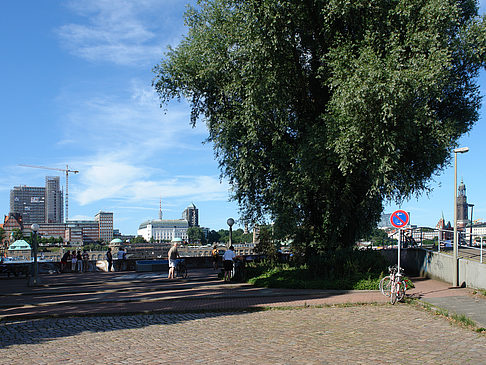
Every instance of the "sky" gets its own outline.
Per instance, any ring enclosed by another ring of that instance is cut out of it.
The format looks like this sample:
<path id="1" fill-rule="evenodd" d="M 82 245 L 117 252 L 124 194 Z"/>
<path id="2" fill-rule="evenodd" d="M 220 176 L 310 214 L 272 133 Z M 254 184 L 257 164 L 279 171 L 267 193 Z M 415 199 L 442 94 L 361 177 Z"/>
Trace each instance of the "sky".
<path id="1" fill-rule="evenodd" d="M 92 219 L 99 210 L 114 212 L 114 226 L 124 234 L 135 234 L 139 225 L 145 220 L 158 218 L 160 199 L 164 219 L 179 219 L 187 206 L 194 203 L 199 210 L 199 225 L 213 229 L 227 228 L 226 219 L 239 217 L 237 203 L 229 200 L 229 184 L 221 179 L 218 164 L 215 160 L 212 145 L 203 143 L 208 134 L 203 122 L 192 128 L 189 122 L 189 108 L 186 102 L 173 101 L 162 110 L 151 84 L 154 76 L 152 69 L 162 58 L 169 45 L 176 46 L 186 32 L 183 16 L 187 0 L 22 0 L 0 1 L 1 80 L 0 91 L 1 140 L 3 157 L 0 161 L 0 213 L 6 215 L 9 211 L 9 192 L 15 185 L 44 186 L 45 176 L 60 176 L 64 186 L 65 180 L 63 172 L 18 166 L 22 164 L 79 170 L 79 174 L 69 176 L 69 219 Z M 470 147 L 469 152 L 458 157 L 458 177 L 463 179 L 467 189 L 468 202 L 474 204 L 474 219 L 482 218 L 486 222 L 486 170 L 483 165 L 486 154 L 486 110 L 483 106 L 480 120 L 469 133 L 461 138 L 460 145 Z M 434 226 L 442 215 L 450 221 L 453 213 L 454 171 L 452 165 L 436 176 L 431 184 L 432 193 L 398 204 L 386 203 L 385 212 L 403 209 L 410 212 L 411 223 L 420 226 Z M 486 95 L 486 74 L 480 76 L 481 95 Z M 481 0 L 481 14 L 485 12 L 486 0 Z"/>

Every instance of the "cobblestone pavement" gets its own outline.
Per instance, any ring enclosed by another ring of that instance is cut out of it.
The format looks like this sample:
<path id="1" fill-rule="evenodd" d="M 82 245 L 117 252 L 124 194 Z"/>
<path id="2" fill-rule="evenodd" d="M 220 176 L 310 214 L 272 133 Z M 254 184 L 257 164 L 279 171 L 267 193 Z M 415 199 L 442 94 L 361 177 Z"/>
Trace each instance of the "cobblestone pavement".
<path id="1" fill-rule="evenodd" d="M 90 363 L 131 364 L 135 363 L 154 364 L 250 364 L 456 364 L 461 363 L 486 364 L 486 336 L 451 324 L 445 319 L 409 305 L 372 305 L 340 307 L 311 308 L 249 312 L 154 314 L 147 315 L 82 317 L 78 318 L 54 318 L 0 322 L 0 357 L 2 364 L 35 364 Z"/>

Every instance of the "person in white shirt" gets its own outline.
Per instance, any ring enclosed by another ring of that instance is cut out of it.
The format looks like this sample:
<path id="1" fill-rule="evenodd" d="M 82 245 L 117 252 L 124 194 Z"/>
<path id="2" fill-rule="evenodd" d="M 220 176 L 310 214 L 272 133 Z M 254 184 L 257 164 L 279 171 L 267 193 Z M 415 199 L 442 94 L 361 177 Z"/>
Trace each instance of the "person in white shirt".
<path id="1" fill-rule="evenodd" d="M 124 264 L 126 256 L 126 254 L 123 247 L 120 247 L 118 252 L 117 255 L 117 271 L 122 271 L 126 268 L 123 267 L 125 266 Z"/>
<path id="2" fill-rule="evenodd" d="M 226 250 L 223 256 L 223 267 L 225 272 L 224 275 L 224 281 L 230 281 L 231 277 L 231 272 L 233 268 L 233 261 L 236 256 L 233 245 L 232 247 L 231 245 L 228 250 Z"/>

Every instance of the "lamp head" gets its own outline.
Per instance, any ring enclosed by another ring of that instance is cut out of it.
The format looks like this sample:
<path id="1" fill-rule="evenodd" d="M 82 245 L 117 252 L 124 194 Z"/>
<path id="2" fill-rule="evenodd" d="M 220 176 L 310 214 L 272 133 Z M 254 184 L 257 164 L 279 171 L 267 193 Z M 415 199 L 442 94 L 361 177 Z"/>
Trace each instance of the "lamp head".
<path id="1" fill-rule="evenodd" d="M 36 223 L 35 223 L 31 225 L 31 229 L 35 234 L 39 229 L 39 225 Z"/>
<path id="2" fill-rule="evenodd" d="M 233 218 L 229 218 L 227 221 L 227 224 L 231 227 L 233 226 L 235 222 Z"/>
<path id="3" fill-rule="evenodd" d="M 463 147 L 455 149 L 454 148 L 454 153 L 465 153 L 469 151 L 469 147 Z"/>

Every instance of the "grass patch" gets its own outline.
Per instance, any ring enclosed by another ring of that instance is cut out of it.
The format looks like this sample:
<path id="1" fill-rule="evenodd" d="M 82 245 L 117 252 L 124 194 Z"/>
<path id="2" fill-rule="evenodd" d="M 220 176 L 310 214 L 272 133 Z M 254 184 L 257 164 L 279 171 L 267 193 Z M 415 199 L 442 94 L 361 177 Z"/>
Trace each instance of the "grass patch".
<path id="1" fill-rule="evenodd" d="M 314 278 L 305 265 L 300 267 L 281 266 L 271 268 L 256 276 L 251 277 L 248 282 L 256 286 L 274 288 L 312 289 L 359 290 L 377 290 L 382 276 L 381 274 L 369 274 L 365 275 L 358 273 L 339 278 Z"/>
<path id="2" fill-rule="evenodd" d="M 470 329 L 478 333 L 482 334 L 486 332 L 486 328 L 481 327 L 477 327 L 476 323 L 464 314 L 459 314 L 451 313 L 447 310 L 439 307 L 432 307 L 429 303 L 423 302 L 416 300 L 410 303 L 415 303 L 415 306 L 433 314 L 439 316 L 443 317 L 450 321 L 453 324 L 466 328 Z"/>
<path id="3" fill-rule="evenodd" d="M 475 327 L 476 325 L 474 321 L 473 321 L 465 315 L 463 314 L 457 315 L 459 314 L 452 314 L 450 317 L 455 321 L 467 327 Z"/>
<path id="4" fill-rule="evenodd" d="M 248 264 L 246 268 L 246 279 L 250 284 L 261 287 L 278 288 L 305 289 L 350 290 L 378 290 L 380 281 L 388 272 L 388 265 L 381 254 L 374 250 L 338 249 L 313 257 L 305 264 L 300 264 L 296 262 L 286 263 L 279 263 L 266 261 Z M 414 288 L 413 284 L 409 279 L 405 278 L 408 288 Z"/>

